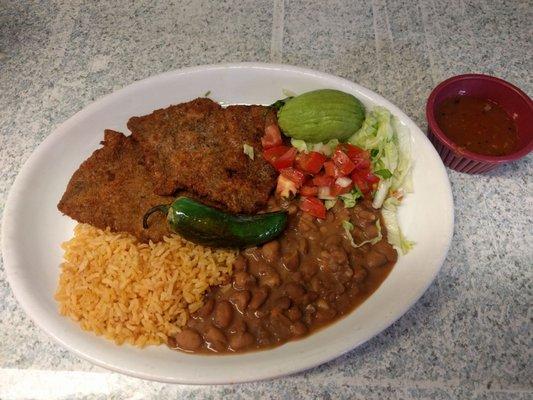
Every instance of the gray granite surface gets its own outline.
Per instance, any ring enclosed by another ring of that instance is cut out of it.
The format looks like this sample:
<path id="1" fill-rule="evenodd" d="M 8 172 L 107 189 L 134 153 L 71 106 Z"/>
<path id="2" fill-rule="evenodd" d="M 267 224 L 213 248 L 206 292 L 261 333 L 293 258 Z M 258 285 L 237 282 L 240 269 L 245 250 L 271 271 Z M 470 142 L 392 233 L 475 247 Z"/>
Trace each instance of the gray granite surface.
<path id="1" fill-rule="evenodd" d="M 529 1 L 428 0 L 318 1 L 277 0 L 271 1 L 46 1 L 36 2 L 0 0 L 0 210 L 18 170 L 37 145 L 59 124 L 97 98 L 140 79 L 172 69 L 199 64 L 244 61 L 280 62 L 310 67 L 348 78 L 380 93 L 400 107 L 425 130 L 424 105 L 431 88 L 444 78 L 464 72 L 483 72 L 505 78 L 532 94 L 533 51 L 532 38 L 533 3 Z M 533 377 L 531 320 L 532 284 L 533 156 L 481 176 L 471 176 L 449 171 L 455 203 L 456 225 L 452 246 L 440 274 L 421 300 L 394 325 L 353 352 L 307 372 L 272 381 L 228 386 L 189 386 L 161 384 L 127 377 L 95 367 L 57 346 L 29 320 L 15 301 L 0 264 L 0 399 L 164 399 L 266 398 L 277 399 L 532 399 Z"/>

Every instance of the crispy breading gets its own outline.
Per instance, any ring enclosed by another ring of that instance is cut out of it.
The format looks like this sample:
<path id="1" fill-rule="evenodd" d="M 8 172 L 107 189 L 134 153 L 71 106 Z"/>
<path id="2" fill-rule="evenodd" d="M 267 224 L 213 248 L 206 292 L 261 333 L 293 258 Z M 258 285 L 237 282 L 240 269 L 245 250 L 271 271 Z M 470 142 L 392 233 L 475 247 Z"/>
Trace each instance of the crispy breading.
<path id="1" fill-rule="evenodd" d="M 262 106 L 231 106 L 224 108 L 217 103 L 207 98 L 199 98 L 192 101 L 157 110 L 148 115 L 130 118 L 128 125 L 134 139 L 139 142 L 146 160 L 146 164 L 152 175 L 156 193 L 163 195 L 170 195 L 181 189 L 191 191 L 200 197 L 211 201 L 234 213 L 254 213 L 265 205 L 275 184 L 276 176 L 275 170 L 262 157 L 261 137 L 267 124 L 276 122 L 276 114 L 272 109 Z M 250 159 L 243 151 L 244 144 L 254 147 L 254 160 Z"/>
<path id="2" fill-rule="evenodd" d="M 150 229 L 142 229 L 142 218 L 146 211 L 157 204 L 168 204 L 172 202 L 173 197 L 154 195 L 154 187 L 151 177 L 144 164 L 142 155 L 138 143 L 121 133 L 106 129 L 104 137 L 103 147 L 97 150 L 85 161 L 81 165 L 73 175 L 61 200 L 58 205 L 58 209 L 79 222 L 87 223 L 102 229 L 109 227 L 112 231 L 121 232 L 128 232 L 145 242 L 151 240 L 155 242 L 160 241 L 166 235 L 170 234 L 164 214 L 156 213 L 150 219 Z"/>

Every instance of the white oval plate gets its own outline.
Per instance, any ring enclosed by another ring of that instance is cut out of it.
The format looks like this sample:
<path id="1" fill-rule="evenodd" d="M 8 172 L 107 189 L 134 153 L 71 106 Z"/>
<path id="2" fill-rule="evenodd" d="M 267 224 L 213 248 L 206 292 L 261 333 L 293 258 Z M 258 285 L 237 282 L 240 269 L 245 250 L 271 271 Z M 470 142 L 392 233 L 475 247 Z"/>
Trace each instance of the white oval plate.
<path id="1" fill-rule="evenodd" d="M 65 122 L 38 147 L 21 170 L 10 192 L 4 211 L 2 231 L 2 249 L 7 276 L 16 297 L 27 314 L 60 344 L 87 360 L 109 369 L 142 378 L 168 382 L 206 384 L 242 382 L 270 378 L 305 370 L 335 358 L 365 342 L 389 326 L 401 316 L 417 301 L 432 282 L 445 258 L 453 233 L 453 201 L 448 177 L 439 157 L 425 135 L 401 110 L 377 94 L 352 82 L 326 74 L 306 69 L 282 65 L 244 63 L 196 67 L 169 72 L 140 81 L 96 101 Z M 60 316 L 54 299 L 62 258 L 60 244 L 72 236 L 75 222 L 59 213 L 56 207 L 73 172 L 99 145 L 106 127 L 127 133 L 126 123 L 129 117 L 146 114 L 156 109 L 202 96 L 210 90 L 212 99 L 225 103 L 268 104 L 284 96 L 283 89 L 299 93 L 319 88 L 333 88 L 354 94 L 368 106 L 379 105 L 386 107 L 410 130 L 412 141 L 414 193 L 407 197 L 401 209 L 400 220 L 407 236 L 417 243 L 413 251 L 401 257 L 389 276 L 377 291 L 350 315 L 306 338 L 271 350 L 240 355 L 218 356 L 193 355 L 172 351 L 163 346 L 140 349 L 129 346 L 118 346 L 107 340 L 84 331 L 68 318 Z"/>

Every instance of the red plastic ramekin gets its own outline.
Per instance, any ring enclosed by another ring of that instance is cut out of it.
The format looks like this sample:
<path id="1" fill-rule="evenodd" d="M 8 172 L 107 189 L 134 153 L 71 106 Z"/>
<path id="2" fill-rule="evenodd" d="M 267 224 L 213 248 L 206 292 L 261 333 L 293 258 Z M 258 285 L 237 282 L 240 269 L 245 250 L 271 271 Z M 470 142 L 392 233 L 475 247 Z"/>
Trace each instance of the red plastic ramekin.
<path id="1" fill-rule="evenodd" d="M 527 155 L 533 148 L 533 103 L 526 93 L 513 85 L 499 78 L 481 74 L 466 74 L 452 77 L 439 84 L 430 94 L 426 107 L 426 116 L 428 123 L 428 137 L 435 147 L 446 166 L 457 171 L 468 173 L 480 173 L 489 171 L 501 164 L 517 160 Z M 516 152 L 503 156 L 490 156 L 474 153 L 460 147 L 444 134 L 438 125 L 435 116 L 440 105 L 446 98 L 467 95 L 492 100 L 503 108 L 513 119 L 516 125 L 519 138 L 519 146 Z"/>

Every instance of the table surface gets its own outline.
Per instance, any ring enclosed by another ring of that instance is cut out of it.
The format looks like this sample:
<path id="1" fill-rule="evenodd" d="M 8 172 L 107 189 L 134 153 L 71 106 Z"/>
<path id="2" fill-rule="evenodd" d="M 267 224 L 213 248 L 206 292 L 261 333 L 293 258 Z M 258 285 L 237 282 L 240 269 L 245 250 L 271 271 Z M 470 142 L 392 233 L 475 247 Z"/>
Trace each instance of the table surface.
<path id="1" fill-rule="evenodd" d="M 424 0 L 322 1 L 274 0 L 91 2 L 73 1 L 25 2 L 2 0 L 0 10 L 0 209 L 21 166 L 38 144 L 62 122 L 94 100 L 135 81 L 164 71 L 200 64 L 246 61 L 285 63 L 313 68 L 350 79 L 383 95 L 403 110 L 425 130 L 424 110 L 426 98 L 437 83 L 450 76 L 468 72 L 483 72 L 511 81 L 531 95 L 533 63 L 532 30 L 533 5 L 530 1 Z M 532 155 L 480 177 L 448 171 L 455 201 L 456 223 L 452 246 L 439 276 L 416 305 L 394 325 L 354 351 L 310 371 L 271 381 L 229 386 L 193 386 L 160 384 L 119 375 L 94 366 L 56 345 L 25 315 L 14 298 L 0 265 L 0 399 L 54 399 L 75 398 L 100 399 L 181 398 L 185 399 L 242 398 L 458 399 L 530 399 L 533 394 L 533 375 L 531 321 L 533 253 L 532 248 L 533 191 L 532 185 Z"/>

